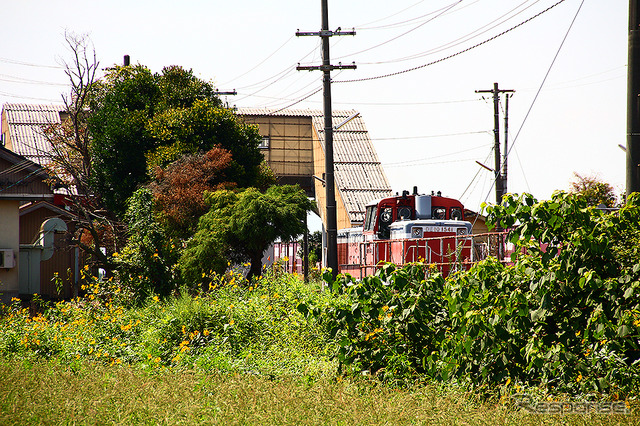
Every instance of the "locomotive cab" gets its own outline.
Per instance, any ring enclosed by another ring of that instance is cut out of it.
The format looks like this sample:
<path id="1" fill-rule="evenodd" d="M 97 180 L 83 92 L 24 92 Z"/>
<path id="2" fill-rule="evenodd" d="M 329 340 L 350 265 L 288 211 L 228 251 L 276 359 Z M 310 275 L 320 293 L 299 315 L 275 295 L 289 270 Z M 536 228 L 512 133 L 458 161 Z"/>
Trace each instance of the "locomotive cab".
<path id="1" fill-rule="evenodd" d="M 374 239 L 382 240 L 391 238 L 390 226 L 393 222 L 426 219 L 445 220 L 464 221 L 463 205 L 457 200 L 439 195 L 419 195 L 415 193 L 410 195 L 405 190 L 401 196 L 390 197 L 375 201 L 366 206 L 365 218 L 363 224 L 363 233 L 369 240 Z"/>

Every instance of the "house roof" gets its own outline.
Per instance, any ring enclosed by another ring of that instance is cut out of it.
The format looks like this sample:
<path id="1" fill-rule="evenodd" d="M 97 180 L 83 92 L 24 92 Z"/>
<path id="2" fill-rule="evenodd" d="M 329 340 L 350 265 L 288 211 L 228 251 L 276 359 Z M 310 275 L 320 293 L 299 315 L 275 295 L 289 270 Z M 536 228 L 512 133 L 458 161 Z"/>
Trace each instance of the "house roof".
<path id="1" fill-rule="evenodd" d="M 40 165 L 45 165 L 48 163 L 46 154 L 51 150 L 51 145 L 44 136 L 43 128 L 48 125 L 60 123 L 60 113 L 64 111 L 64 106 L 51 104 L 28 104 L 8 103 L 3 105 L 3 125 L 2 134 L 9 133 L 9 137 L 5 142 L 10 150 Z"/>
<path id="2" fill-rule="evenodd" d="M 383 198 L 392 195 L 392 190 L 370 138 L 363 117 L 359 115 L 333 132 L 334 170 L 334 177 L 335 181 L 352 223 L 363 221 L 366 206 L 371 200 Z M 319 110 L 305 109 L 286 109 L 281 111 L 264 108 L 240 108 L 237 113 L 241 115 L 312 117 L 312 123 L 323 150 L 325 142 L 324 119 L 323 112 Z M 356 114 L 356 110 L 334 110 L 332 114 L 333 126 L 337 126 Z"/>
<path id="3" fill-rule="evenodd" d="M 50 178 L 49 174 L 39 165 L 30 160 L 7 149 L 0 146 L 0 199 L 19 200 L 36 200 L 53 198 L 53 194 L 49 185 L 46 181 Z"/>

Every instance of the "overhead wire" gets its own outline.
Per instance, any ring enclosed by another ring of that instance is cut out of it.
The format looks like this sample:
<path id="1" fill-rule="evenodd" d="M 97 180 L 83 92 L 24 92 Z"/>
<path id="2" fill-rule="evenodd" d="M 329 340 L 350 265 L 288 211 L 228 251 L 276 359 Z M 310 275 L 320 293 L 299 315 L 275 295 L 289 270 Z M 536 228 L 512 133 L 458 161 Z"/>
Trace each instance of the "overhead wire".
<path id="1" fill-rule="evenodd" d="M 582 0 L 555 54 L 536 93 L 518 130 L 509 147 L 508 154 L 512 151 L 525 124 L 532 110 L 553 67 L 576 20 L 581 10 L 585 0 Z M 488 199 L 496 183 L 495 178 L 490 188 L 484 201 Z"/>
<path id="2" fill-rule="evenodd" d="M 267 61 L 283 48 L 286 45 L 292 40 L 293 40 L 294 36 L 293 35 L 288 39 L 280 46 L 274 51 L 264 59 L 260 62 L 247 71 L 235 77 L 235 79 L 239 79 L 255 70 L 256 69 L 261 65 Z M 223 83 L 220 85 L 225 86 L 229 83 Z"/>
<path id="3" fill-rule="evenodd" d="M 473 39 L 499 26 L 521 14 L 539 2 L 541 0 L 536 0 L 528 6 L 505 19 L 504 18 L 520 8 L 531 0 L 526 0 L 510 10 L 492 21 L 456 39 L 441 45 L 422 52 L 407 56 L 388 60 L 371 62 L 366 62 L 360 61 L 361 64 L 377 65 L 384 64 L 395 63 L 418 59 L 432 54 L 437 53 L 456 46 Z"/>
<path id="4" fill-rule="evenodd" d="M 407 69 L 382 75 L 355 79 L 334 81 L 334 83 L 349 83 L 362 82 L 376 80 L 395 76 L 407 73 L 428 67 L 453 58 L 477 48 L 494 40 L 522 26 L 552 9 L 565 1 L 566 0 L 559 0 L 558 2 L 552 5 L 535 15 L 510 28 L 479 43 L 473 45 L 465 49 L 452 54 L 434 61 Z"/>
<path id="5" fill-rule="evenodd" d="M 384 30 L 401 27 L 409 25 L 414 22 L 421 19 L 433 14 L 438 11 L 433 11 L 423 15 L 402 21 L 390 24 L 375 27 L 371 27 L 355 26 L 359 31 L 380 30 Z M 481 0 L 476 0 L 462 6 L 455 11 L 450 12 L 455 13 L 472 5 L 480 1 Z M 444 15 L 449 14 L 448 12 Z"/>
<path id="6" fill-rule="evenodd" d="M 33 67 L 40 68 L 63 69 L 65 68 L 61 66 L 57 66 L 38 64 L 32 63 L 5 58 L 0 57 L 0 62 L 2 62 L 17 65 Z"/>
<path id="7" fill-rule="evenodd" d="M 486 145 L 482 145 L 467 149 L 449 153 L 436 156 L 424 157 L 416 159 L 394 162 L 383 162 L 383 164 L 390 166 L 404 165 L 406 164 L 417 163 L 438 158 L 442 158 L 451 156 L 476 150 L 483 148 L 486 148 Z"/>
<path id="8" fill-rule="evenodd" d="M 414 136 L 402 137 L 376 138 L 370 140 L 374 141 L 397 140 L 422 139 L 435 138 L 445 137 L 458 136 L 477 134 L 492 133 L 488 131 L 484 130 L 483 131 L 479 131 L 465 132 L 444 134 L 430 135 Z"/>
<path id="9" fill-rule="evenodd" d="M 428 23 L 441 16 L 463 1 L 464 0 L 459 0 L 450 5 L 438 11 L 439 13 L 435 16 L 426 21 L 421 23 L 413 28 L 397 36 L 378 44 L 360 51 L 351 53 L 340 57 L 334 58 L 338 60 L 347 57 L 351 57 L 377 48 L 392 42 L 422 27 Z"/>
<path id="10" fill-rule="evenodd" d="M 32 84 L 52 86 L 68 86 L 68 84 L 60 83 L 48 82 L 39 80 L 35 80 L 27 79 L 20 77 L 4 74 L 0 74 L 0 81 L 3 81 L 11 83 L 28 84 Z"/>
<path id="11" fill-rule="evenodd" d="M 366 29 L 370 29 L 372 28 L 367 28 L 367 25 L 370 25 L 375 23 L 380 22 L 403 13 L 408 10 L 424 2 L 426 0 L 421 0 L 391 15 L 389 15 L 385 17 L 360 25 L 359 28 Z"/>
<path id="12" fill-rule="evenodd" d="M 428 63 L 407 69 L 387 74 L 357 79 L 341 80 L 332 80 L 333 83 L 351 83 L 368 81 L 386 78 L 403 74 L 430 66 L 458 56 L 490 42 L 528 23 L 552 9 L 565 1 L 566 0 L 560 0 L 538 13 L 510 28 L 483 41 L 458 52 Z M 295 101 L 290 105 L 295 105 L 307 99 L 311 96 L 307 94 L 301 99 Z M 257 93 L 265 89 L 263 88 L 253 93 Z M 241 99 L 244 99 L 253 95 L 248 95 Z M 316 90 L 320 91 L 321 89 Z"/>

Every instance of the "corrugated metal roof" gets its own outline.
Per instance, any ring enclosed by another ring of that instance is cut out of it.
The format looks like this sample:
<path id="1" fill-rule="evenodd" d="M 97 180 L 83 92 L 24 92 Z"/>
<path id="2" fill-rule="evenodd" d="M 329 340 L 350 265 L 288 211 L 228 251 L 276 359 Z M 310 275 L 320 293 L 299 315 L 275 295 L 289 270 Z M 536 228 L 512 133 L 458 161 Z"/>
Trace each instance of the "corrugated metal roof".
<path id="1" fill-rule="evenodd" d="M 51 145 L 44 136 L 43 132 L 43 128 L 49 125 L 60 123 L 60 112 L 65 111 L 62 105 L 23 104 L 9 103 L 3 105 L 3 112 L 5 115 L 11 142 L 11 150 L 16 153 L 23 156 L 36 163 L 42 165 L 47 163 L 47 154 L 51 149 Z"/>
<path id="2" fill-rule="evenodd" d="M 347 210 L 352 223 L 363 222 L 366 204 L 373 200 L 393 195 L 392 190 L 370 138 L 363 117 L 359 115 L 333 132 L 334 170 L 334 176 L 338 190 Z M 324 150 L 324 121 L 323 112 L 319 110 L 303 109 L 288 109 L 280 111 L 274 109 L 260 108 L 242 108 L 238 110 L 238 115 L 287 116 L 302 116 L 311 117 L 313 125 L 322 147 Z M 348 118 L 356 114 L 357 110 L 333 110 L 332 115 L 333 127 L 338 126 Z"/>

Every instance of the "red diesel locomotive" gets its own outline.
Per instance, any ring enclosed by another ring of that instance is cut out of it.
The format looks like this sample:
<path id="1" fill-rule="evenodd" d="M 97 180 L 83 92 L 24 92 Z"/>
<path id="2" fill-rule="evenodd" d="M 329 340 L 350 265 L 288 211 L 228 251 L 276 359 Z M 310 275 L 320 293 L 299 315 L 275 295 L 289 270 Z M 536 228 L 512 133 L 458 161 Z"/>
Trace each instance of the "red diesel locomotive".
<path id="1" fill-rule="evenodd" d="M 471 257 L 472 245 L 472 224 L 464 219 L 464 207 L 458 200 L 441 196 L 440 192 L 429 195 L 418 194 L 415 186 L 412 194 L 405 190 L 403 194 L 374 201 L 367 205 L 363 227 L 342 229 L 338 231 L 337 238 L 339 273 L 347 273 L 358 278 L 375 273 L 381 262 L 388 262 L 400 265 L 412 262 L 426 262 L 434 265 L 445 275 L 458 268 L 467 264 Z"/>

